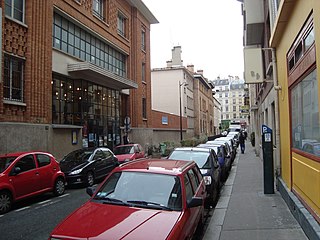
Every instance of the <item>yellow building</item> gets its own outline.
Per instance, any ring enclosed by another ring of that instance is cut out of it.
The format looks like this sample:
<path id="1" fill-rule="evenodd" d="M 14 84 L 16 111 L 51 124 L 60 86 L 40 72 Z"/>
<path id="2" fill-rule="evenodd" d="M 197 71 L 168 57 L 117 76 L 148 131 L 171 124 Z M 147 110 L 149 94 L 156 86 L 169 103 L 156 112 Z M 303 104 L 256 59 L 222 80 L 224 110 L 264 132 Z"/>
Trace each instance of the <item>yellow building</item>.
<path id="1" fill-rule="evenodd" d="M 261 124 L 269 125 L 273 130 L 274 158 L 274 170 L 276 178 L 277 188 L 307 235 L 311 239 L 320 239 L 320 116 L 320 101 L 319 92 L 320 68 L 318 67 L 320 60 L 320 33 L 320 0 L 238 0 L 243 2 L 244 28 L 244 46 L 245 80 L 250 86 L 250 117 L 253 124 L 250 131 L 255 133 L 256 142 L 255 147 L 256 154 L 262 158 L 261 143 Z"/>
<path id="2" fill-rule="evenodd" d="M 276 49 L 278 76 L 278 83 L 281 88 L 278 92 L 279 113 L 281 170 L 281 177 L 286 186 L 293 192 L 316 219 L 320 222 L 320 136 L 319 85 L 320 68 L 315 64 L 320 62 L 320 52 L 315 51 L 320 48 L 320 4 L 318 0 L 300 0 L 298 1 L 281 1 L 277 18 L 271 35 L 270 42 L 271 47 Z"/>

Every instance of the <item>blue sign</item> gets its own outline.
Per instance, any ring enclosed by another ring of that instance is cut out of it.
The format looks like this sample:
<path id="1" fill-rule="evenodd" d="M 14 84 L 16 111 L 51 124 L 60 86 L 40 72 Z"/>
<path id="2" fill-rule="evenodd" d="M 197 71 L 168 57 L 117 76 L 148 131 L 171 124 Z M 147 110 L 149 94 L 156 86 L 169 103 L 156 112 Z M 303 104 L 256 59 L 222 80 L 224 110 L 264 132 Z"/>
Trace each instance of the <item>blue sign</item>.
<path id="1" fill-rule="evenodd" d="M 262 134 L 267 133 L 272 133 L 272 129 L 265 125 L 262 125 Z"/>

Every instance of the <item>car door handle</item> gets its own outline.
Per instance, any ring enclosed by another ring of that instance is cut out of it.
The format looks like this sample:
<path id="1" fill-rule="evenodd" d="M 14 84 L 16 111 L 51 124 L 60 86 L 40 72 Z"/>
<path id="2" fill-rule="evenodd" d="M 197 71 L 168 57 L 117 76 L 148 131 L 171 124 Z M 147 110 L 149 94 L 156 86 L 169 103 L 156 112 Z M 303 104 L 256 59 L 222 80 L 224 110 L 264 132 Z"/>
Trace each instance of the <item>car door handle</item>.
<path id="1" fill-rule="evenodd" d="M 37 175 L 39 175 L 39 172 L 34 173 Z"/>

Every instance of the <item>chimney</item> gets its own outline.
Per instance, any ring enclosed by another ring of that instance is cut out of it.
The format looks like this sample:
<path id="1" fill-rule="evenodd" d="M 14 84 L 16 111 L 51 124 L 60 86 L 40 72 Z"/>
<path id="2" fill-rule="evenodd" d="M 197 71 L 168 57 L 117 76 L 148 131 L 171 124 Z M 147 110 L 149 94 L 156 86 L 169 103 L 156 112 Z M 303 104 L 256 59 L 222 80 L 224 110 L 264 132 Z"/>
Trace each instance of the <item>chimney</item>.
<path id="1" fill-rule="evenodd" d="M 172 50 L 172 59 L 171 61 L 167 61 L 167 67 L 178 66 L 183 66 L 183 60 L 181 58 L 181 52 L 182 54 L 181 46 L 175 46 Z"/>
<path id="2" fill-rule="evenodd" d="M 194 65 L 187 65 L 187 67 L 188 71 L 190 71 L 193 75 L 194 73 Z"/>
<path id="3" fill-rule="evenodd" d="M 197 70 L 197 73 L 202 75 L 203 77 L 203 70 Z"/>

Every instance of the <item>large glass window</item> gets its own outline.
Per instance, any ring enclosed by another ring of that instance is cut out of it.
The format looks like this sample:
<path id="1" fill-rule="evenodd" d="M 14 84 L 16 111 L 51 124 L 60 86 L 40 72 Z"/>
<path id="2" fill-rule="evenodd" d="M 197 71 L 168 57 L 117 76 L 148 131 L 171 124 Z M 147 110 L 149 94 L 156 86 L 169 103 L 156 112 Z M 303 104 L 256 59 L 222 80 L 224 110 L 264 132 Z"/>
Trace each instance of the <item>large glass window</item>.
<path id="1" fill-rule="evenodd" d="M 317 80 L 316 69 L 310 73 L 300 82 L 291 90 L 291 107 L 292 143 L 294 148 L 310 153 L 317 156 L 320 156 L 320 135 L 319 118 L 318 95 L 318 87 Z"/>
<path id="2" fill-rule="evenodd" d="M 120 76 L 126 77 L 126 56 L 120 52 L 99 39 L 95 37 L 88 32 L 82 29 L 73 23 L 67 20 L 58 14 L 56 12 L 54 15 L 53 32 L 53 47 L 67 53 L 84 61 L 90 62 L 100 67 L 110 71 Z"/>
<path id="3" fill-rule="evenodd" d="M 5 15 L 6 15 L 17 20 L 21 22 L 24 22 L 25 2 L 24 0 L 5 0 Z"/>
<path id="4" fill-rule="evenodd" d="M 23 100 L 23 74 L 24 60 L 10 56 L 11 55 L 4 55 L 4 86 L 3 84 L 4 90 L 4 99 L 10 100 L 13 101 L 18 101 L 22 102 Z"/>

